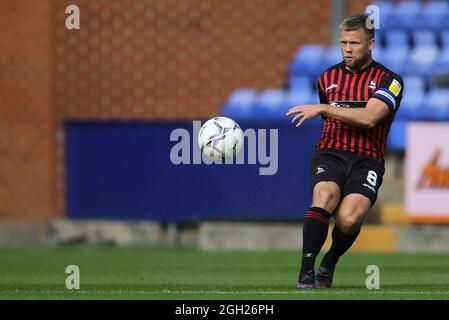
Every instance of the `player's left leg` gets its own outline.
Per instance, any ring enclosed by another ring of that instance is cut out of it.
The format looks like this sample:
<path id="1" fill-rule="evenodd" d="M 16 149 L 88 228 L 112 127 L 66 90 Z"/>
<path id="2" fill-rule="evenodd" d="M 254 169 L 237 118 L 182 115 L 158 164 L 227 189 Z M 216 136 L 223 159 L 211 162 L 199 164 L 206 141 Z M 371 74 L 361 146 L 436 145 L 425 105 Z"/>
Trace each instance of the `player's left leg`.
<path id="1" fill-rule="evenodd" d="M 329 288 L 332 284 L 334 270 L 339 259 L 352 245 L 359 234 L 364 221 L 371 207 L 371 200 L 361 194 L 354 193 L 345 196 L 342 200 L 340 205 L 335 214 L 335 224 L 332 233 L 332 244 L 330 249 L 325 255 L 315 276 L 315 288 Z"/>
<path id="2" fill-rule="evenodd" d="M 345 184 L 341 203 L 336 212 L 335 217 L 336 223 L 332 231 L 332 244 L 328 253 L 324 256 L 319 269 L 315 275 L 315 287 L 322 288 L 330 287 L 332 283 L 335 266 L 340 258 L 352 245 L 356 239 L 360 231 L 362 225 L 369 211 L 376 201 L 379 189 L 382 183 L 385 170 L 383 162 L 365 157 L 355 157 L 349 178 Z"/>

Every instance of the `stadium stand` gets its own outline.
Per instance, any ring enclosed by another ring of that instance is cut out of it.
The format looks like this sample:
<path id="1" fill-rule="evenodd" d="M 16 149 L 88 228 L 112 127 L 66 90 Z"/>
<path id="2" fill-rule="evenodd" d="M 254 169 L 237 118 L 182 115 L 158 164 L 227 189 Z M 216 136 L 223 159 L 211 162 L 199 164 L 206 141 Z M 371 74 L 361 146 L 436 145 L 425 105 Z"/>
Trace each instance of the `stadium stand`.
<path id="1" fill-rule="evenodd" d="M 373 2 L 380 8 L 380 28 L 376 35 L 376 47 L 373 53 L 373 58 L 404 77 L 405 92 L 402 104 L 389 136 L 389 149 L 403 151 L 405 147 L 405 133 L 408 121 L 449 121 L 449 88 L 438 87 L 436 77 L 449 75 L 449 2 L 440 0 L 424 2 L 403 0 L 399 2 L 383 1 Z M 272 89 L 261 92 L 236 90 L 231 96 L 222 109 L 222 114 L 238 118 L 249 116 L 262 119 L 281 118 L 287 108 L 295 105 L 318 102 L 316 91 L 316 79 L 322 71 L 341 60 L 341 54 L 338 46 L 327 47 L 322 44 L 306 44 L 299 48 L 288 66 L 289 82 L 286 91 Z"/>
<path id="2" fill-rule="evenodd" d="M 251 114 L 251 110 L 255 100 L 256 100 L 257 94 L 256 90 L 252 89 L 237 89 L 231 96 L 223 108 L 222 112 L 228 116 L 243 119 L 249 117 Z"/>

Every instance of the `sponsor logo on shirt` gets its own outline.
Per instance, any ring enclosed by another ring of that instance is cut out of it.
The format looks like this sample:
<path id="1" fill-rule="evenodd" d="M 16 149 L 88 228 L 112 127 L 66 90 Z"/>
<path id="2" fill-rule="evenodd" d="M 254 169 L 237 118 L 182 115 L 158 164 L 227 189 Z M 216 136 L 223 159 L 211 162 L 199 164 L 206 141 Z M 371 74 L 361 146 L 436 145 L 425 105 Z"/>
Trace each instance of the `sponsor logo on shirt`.
<path id="1" fill-rule="evenodd" d="M 331 85 L 327 87 L 325 91 L 327 92 L 328 91 L 331 89 L 335 88 L 338 86 L 335 84 L 331 84 Z"/>

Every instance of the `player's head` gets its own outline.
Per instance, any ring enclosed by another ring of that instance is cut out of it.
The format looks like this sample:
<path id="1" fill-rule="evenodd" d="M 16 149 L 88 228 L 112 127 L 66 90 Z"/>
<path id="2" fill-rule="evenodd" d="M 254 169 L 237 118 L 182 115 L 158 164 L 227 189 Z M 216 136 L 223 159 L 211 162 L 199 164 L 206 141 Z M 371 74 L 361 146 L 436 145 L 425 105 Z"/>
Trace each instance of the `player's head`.
<path id="1" fill-rule="evenodd" d="M 353 16 L 350 16 L 344 19 L 340 26 L 340 46 L 346 66 L 353 70 L 359 69 L 367 63 L 371 57 L 371 52 L 374 46 L 374 27 L 369 27 L 367 22 L 368 16 L 362 15 L 357 15 Z"/>

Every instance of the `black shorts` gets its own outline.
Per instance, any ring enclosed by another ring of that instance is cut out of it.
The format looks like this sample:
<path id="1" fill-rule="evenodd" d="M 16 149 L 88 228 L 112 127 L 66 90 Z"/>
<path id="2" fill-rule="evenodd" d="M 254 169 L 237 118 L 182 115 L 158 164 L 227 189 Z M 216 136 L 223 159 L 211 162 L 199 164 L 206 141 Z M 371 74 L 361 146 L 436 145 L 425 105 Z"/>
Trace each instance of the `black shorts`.
<path id="1" fill-rule="evenodd" d="M 340 188 L 341 199 L 347 195 L 353 193 L 362 194 L 371 200 L 371 207 L 376 202 L 378 191 L 382 183 L 385 170 L 384 162 L 365 156 L 360 156 L 343 150 L 329 149 L 317 149 L 313 155 L 311 162 L 311 179 L 312 183 L 311 188 L 312 194 L 315 186 L 318 182 L 325 181 L 334 181 Z"/>

